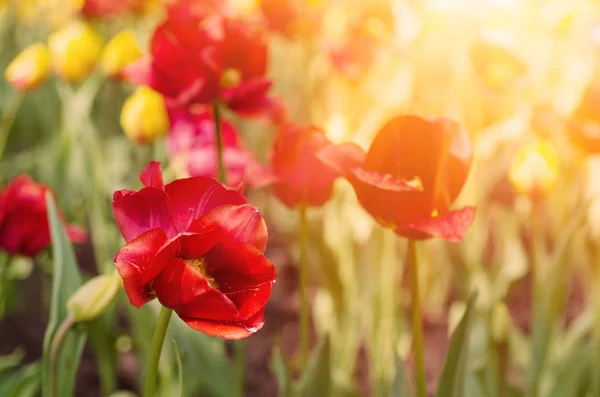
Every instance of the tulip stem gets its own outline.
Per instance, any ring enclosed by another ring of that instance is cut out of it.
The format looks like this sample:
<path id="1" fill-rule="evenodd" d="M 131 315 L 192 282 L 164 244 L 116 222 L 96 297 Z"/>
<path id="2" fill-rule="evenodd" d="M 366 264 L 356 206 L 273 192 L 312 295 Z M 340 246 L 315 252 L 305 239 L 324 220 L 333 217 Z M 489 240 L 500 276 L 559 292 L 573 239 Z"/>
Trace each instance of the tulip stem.
<path id="1" fill-rule="evenodd" d="M 68 315 L 59 326 L 54 335 L 51 343 L 49 360 L 50 378 L 50 389 L 52 397 L 59 397 L 58 386 L 59 356 L 68 334 L 72 327 L 77 323 L 74 316 Z"/>
<path id="2" fill-rule="evenodd" d="M 309 305 L 307 293 L 307 255 L 308 229 L 308 225 L 306 211 L 306 207 L 300 207 L 300 236 L 299 269 L 299 281 L 300 303 L 300 317 L 299 322 L 300 326 L 301 368 L 303 369 L 307 366 L 309 351 Z"/>
<path id="3" fill-rule="evenodd" d="M 427 397 L 425 369 L 423 328 L 419 284 L 418 267 L 416 249 L 416 244 L 414 240 L 408 239 L 407 262 L 409 276 L 411 299 L 411 309 L 412 331 L 414 354 L 414 364 L 416 389 L 418 397 Z"/>
<path id="4" fill-rule="evenodd" d="M 21 104 L 24 98 L 24 93 L 17 91 L 13 91 L 6 101 L 0 121 L 0 159 L 2 158 L 8 141 L 9 134 L 18 113 Z"/>
<path id="5" fill-rule="evenodd" d="M 215 126 L 215 138 L 217 154 L 217 180 L 223 184 L 227 184 L 227 177 L 224 163 L 223 152 L 222 122 L 221 107 L 218 102 L 214 102 L 212 106 L 213 118 Z"/>
<path id="6" fill-rule="evenodd" d="M 156 385 L 159 362 L 164 341 L 169 322 L 173 312 L 172 310 L 165 307 L 162 307 L 156 326 L 152 342 L 152 346 L 148 363 L 148 367 L 146 381 L 145 397 L 155 397 Z"/>

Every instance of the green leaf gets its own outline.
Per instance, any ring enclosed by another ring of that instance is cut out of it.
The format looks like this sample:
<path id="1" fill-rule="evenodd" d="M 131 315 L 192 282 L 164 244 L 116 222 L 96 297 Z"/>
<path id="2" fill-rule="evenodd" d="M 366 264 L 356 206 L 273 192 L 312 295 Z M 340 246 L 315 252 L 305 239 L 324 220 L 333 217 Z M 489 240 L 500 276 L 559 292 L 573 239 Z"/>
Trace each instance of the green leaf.
<path id="1" fill-rule="evenodd" d="M 58 214 L 55 202 L 51 194 L 47 192 L 46 199 L 52 240 L 53 262 L 53 276 L 49 320 L 44 339 L 42 366 L 42 396 L 51 396 L 50 377 L 51 370 L 49 360 L 52 341 L 58 328 L 68 315 L 66 307 L 66 303 L 69 298 L 81 285 L 81 278 L 72 246 L 68 238 L 62 222 Z M 76 329 L 72 329 L 67 336 L 58 358 L 57 380 L 58 388 L 58 396 L 63 397 L 72 396 L 76 373 L 86 337 L 83 331 Z"/>
<path id="2" fill-rule="evenodd" d="M 575 397 L 586 396 L 588 389 L 591 384 L 590 375 L 598 369 L 592 365 L 593 348 L 589 346 L 583 346 L 575 350 L 564 362 L 555 380 L 555 385 L 548 397 Z"/>
<path id="3" fill-rule="evenodd" d="M 467 362 L 467 355 L 469 343 L 469 339 L 474 309 L 476 294 L 472 294 L 468 301 L 466 310 L 460 322 L 453 333 L 451 338 L 448 352 L 436 394 L 437 397 L 462 397 L 466 394 L 463 393 Z"/>
<path id="4" fill-rule="evenodd" d="M 396 355 L 395 360 L 396 373 L 392 384 L 391 389 L 388 395 L 390 397 L 414 397 L 410 384 L 407 378 L 405 369 L 404 364 L 398 355 Z"/>
<path id="5" fill-rule="evenodd" d="M 298 393 L 299 397 L 330 396 L 333 389 L 331 366 L 331 345 L 329 336 L 327 334 L 321 341 L 312 356 L 298 384 Z"/>
<path id="6" fill-rule="evenodd" d="M 17 347 L 12 353 L 8 355 L 0 356 L 0 375 L 18 366 L 22 361 L 25 356 L 25 350 L 21 347 Z"/>
<path id="7" fill-rule="evenodd" d="M 0 379 L 0 395 L 3 397 L 34 397 L 38 395 L 40 390 L 40 366 L 37 362 L 26 366 L 12 373 L 3 375 Z"/>
<path id="8" fill-rule="evenodd" d="M 279 393 L 278 394 L 279 397 L 292 397 L 293 393 L 292 382 L 289 371 L 278 348 L 274 348 L 272 353 L 270 362 L 271 370 L 274 373 L 278 386 Z"/>
<path id="9" fill-rule="evenodd" d="M 183 369 L 182 356 L 176 341 L 174 338 L 172 341 L 173 342 L 173 346 L 176 358 L 178 378 L 179 394 L 180 397 L 184 397 L 184 392 L 183 373 Z"/>

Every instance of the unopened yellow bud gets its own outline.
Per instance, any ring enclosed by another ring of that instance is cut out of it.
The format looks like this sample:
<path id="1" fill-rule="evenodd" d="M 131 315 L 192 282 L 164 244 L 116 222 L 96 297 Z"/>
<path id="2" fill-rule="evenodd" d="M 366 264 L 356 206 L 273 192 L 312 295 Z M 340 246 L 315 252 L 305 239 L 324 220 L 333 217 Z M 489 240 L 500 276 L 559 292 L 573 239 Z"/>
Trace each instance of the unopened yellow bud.
<path id="1" fill-rule="evenodd" d="M 115 298 L 121 286 L 119 273 L 115 272 L 109 275 L 100 275 L 93 278 L 82 285 L 69 299 L 66 304 L 68 312 L 77 322 L 90 321 L 96 318 L 100 315 L 108 308 Z"/>
<path id="2" fill-rule="evenodd" d="M 511 322 L 511 319 L 509 311 L 507 307 L 504 303 L 498 303 L 495 307 L 492 313 L 491 322 L 491 332 L 493 341 L 497 343 L 505 343 L 507 339 Z"/>
<path id="3" fill-rule="evenodd" d="M 509 172 L 509 179 L 516 190 L 520 193 L 528 195 L 533 198 L 546 194 L 553 189 L 557 182 L 560 172 L 558 154 L 554 145 L 548 141 L 539 141 L 521 147 L 512 161 Z"/>
<path id="4" fill-rule="evenodd" d="M 131 63 L 139 59 L 143 55 L 135 38 L 135 34 L 131 29 L 126 29 L 115 35 L 106 45 L 102 53 L 100 63 L 103 73 L 110 77 L 119 78 L 123 69 Z"/>
<path id="5" fill-rule="evenodd" d="M 5 71 L 5 78 L 10 85 L 19 90 L 28 91 L 37 88 L 46 82 L 48 78 L 50 70 L 50 57 L 47 47 L 42 43 L 36 43 L 29 46 L 20 53 L 8 66 Z"/>
<path id="6" fill-rule="evenodd" d="M 137 89 L 135 93 L 126 100 L 121 111 L 120 124 L 128 138 L 138 143 L 152 143 L 159 137 L 166 134 L 169 128 L 169 123 L 168 116 L 164 99 L 160 94 L 148 87 L 143 86 Z"/>
<path id="7" fill-rule="evenodd" d="M 102 37 L 86 23 L 79 21 L 75 21 L 68 24 L 65 28 L 50 35 L 49 40 L 49 44 L 52 63 L 56 73 L 62 78 L 70 82 L 79 82 L 86 78 L 96 65 L 102 49 L 103 43 Z"/>

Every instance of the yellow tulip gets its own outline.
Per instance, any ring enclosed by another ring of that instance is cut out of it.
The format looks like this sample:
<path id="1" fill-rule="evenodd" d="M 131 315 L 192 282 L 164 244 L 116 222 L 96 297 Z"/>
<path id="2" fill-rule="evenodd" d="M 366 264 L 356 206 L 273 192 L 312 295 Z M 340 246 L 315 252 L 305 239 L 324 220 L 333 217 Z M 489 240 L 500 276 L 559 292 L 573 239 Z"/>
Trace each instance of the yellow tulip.
<path id="1" fill-rule="evenodd" d="M 135 38 L 135 34 L 131 29 L 126 29 L 115 35 L 107 44 L 102 53 L 100 64 L 102 71 L 108 76 L 114 78 L 119 78 L 123 69 L 131 63 L 139 59 L 143 55 Z"/>
<path id="2" fill-rule="evenodd" d="M 166 134 L 169 129 L 169 123 L 168 116 L 164 99 L 160 94 L 148 87 L 139 87 L 135 93 L 126 100 L 121 111 L 120 122 L 122 128 L 129 139 L 135 142 L 145 144 L 154 142 L 157 138 Z"/>
<path id="3" fill-rule="evenodd" d="M 42 43 L 35 43 L 24 49 L 8 66 L 5 71 L 5 78 L 10 85 L 19 90 L 24 91 L 30 91 L 42 85 L 47 81 L 50 71 L 50 56 L 46 45 Z"/>
<path id="4" fill-rule="evenodd" d="M 534 198 L 544 195 L 551 191 L 555 186 L 559 176 L 560 169 L 558 155 L 556 148 L 550 141 L 539 141 L 523 146 L 516 154 L 509 169 L 509 178 L 516 191 Z"/>
<path id="5" fill-rule="evenodd" d="M 94 68 L 102 51 L 103 41 L 102 37 L 86 23 L 79 21 L 73 21 L 63 29 L 52 34 L 49 38 L 49 45 L 52 62 L 55 71 L 61 78 L 74 83 L 79 82 L 86 78 Z"/>

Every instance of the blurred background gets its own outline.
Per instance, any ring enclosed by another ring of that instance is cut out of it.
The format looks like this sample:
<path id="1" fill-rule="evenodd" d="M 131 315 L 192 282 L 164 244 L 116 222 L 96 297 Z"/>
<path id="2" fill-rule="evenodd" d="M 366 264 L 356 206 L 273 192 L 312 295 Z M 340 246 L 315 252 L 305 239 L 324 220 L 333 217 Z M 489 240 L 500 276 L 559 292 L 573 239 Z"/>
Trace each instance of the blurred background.
<path id="1" fill-rule="evenodd" d="M 460 317 L 471 290 L 478 292 L 467 379 L 469 396 L 523 396 L 532 368 L 540 369 L 542 396 L 600 396 L 600 343 L 600 175 L 600 80 L 597 72 L 600 55 L 600 5 L 591 0 L 315 0 L 279 1 L 280 11 L 271 14 L 260 0 L 232 0 L 227 3 L 232 13 L 256 21 L 269 30 L 270 78 L 293 120 L 322 127 L 333 143 L 352 141 L 366 148 L 386 120 L 400 114 L 450 117 L 462 123 L 471 134 L 475 156 L 471 175 L 456 205 L 477 205 L 477 219 L 461 245 L 431 239 L 419 245 L 422 293 L 425 306 L 425 339 L 428 379 L 433 392 L 442 367 L 450 333 Z M 0 180 L 3 184 L 22 172 L 53 187 L 67 219 L 87 226 L 91 244 L 78 247 L 79 265 L 89 275 L 109 270 L 121 240 L 110 210 L 113 190 L 138 187 L 137 174 L 150 159 L 161 160 L 171 176 L 178 173 L 167 154 L 165 138 L 144 146 L 128 140 L 119 122 L 124 102 L 136 88 L 109 76 L 90 58 L 92 67 L 75 83 L 57 73 L 36 90 L 24 94 L 3 81 L 0 86 Z M 322 209 L 311 210 L 310 283 L 314 340 L 326 333 L 332 335 L 334 380 L 340 385 L 336 395 L 385 395 L 402 362 L 411 362 L 411 338 L 407 315 L 410 298 L 404 283 L 404 242 L 378 227 L 359 205 L 347 181 L 337 181 L 334 198 Z M 123 29 L 132 29 L 142 53 L 147 53 L 149 37 L 165 11 L 161 1 L 0 0 L 0 70 L 4 71 L 17 54 L 34 42 L 44 42 L 76 19 L 85 22 L 95 35 L 67 65 L 76 65 Z M 276 396 L 277 388 L 270 357 L 275 347 L 294 368 L 297 334 L 296 249 L 297 217 L 263 189 L 248 190 L 249 200 L 260 208 L 269 223 L 270 241 L 267 256 L 278 266 L 278 281 L 268 307 L 265 328 L 248 340 L 248 367 L 245 396 Z M 123 296 L 86 351 L 78 378 L 76 396 L 107 395 L 117 389 L 136 390 L 156 306 L 137 310 L 124 305 Z M 39 303 L 48 291 L 48 257 L 35 259 L 14 261 L 5 276 L 1 306 L 0 353 L 21 355 L 24 364 L 40 358 L 46 310 Z M 186 396 L 234 396 L 227 387 L 229 346 L 180 326 L 172 332 L 187 335 L 184 357 Z M 263 161 L 267 161 L 274 128 L 267 122 L 226 115 L 242 134 L 244 144 Z M 165 385 L 176 376 L 174 360 L 160 368 Z M 542 291 L 532 292 L 532 269 L 543 281 Z M 98 345 L 108 349 L 109 358 L 98 357 Z"/>

